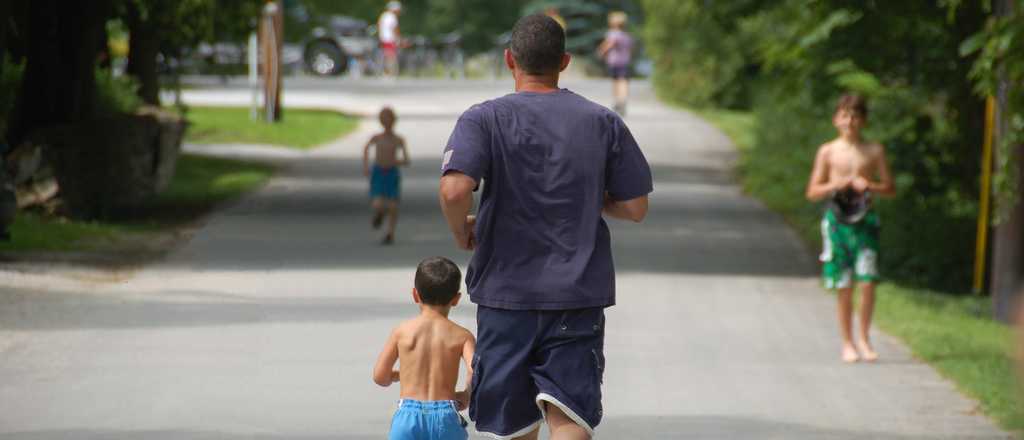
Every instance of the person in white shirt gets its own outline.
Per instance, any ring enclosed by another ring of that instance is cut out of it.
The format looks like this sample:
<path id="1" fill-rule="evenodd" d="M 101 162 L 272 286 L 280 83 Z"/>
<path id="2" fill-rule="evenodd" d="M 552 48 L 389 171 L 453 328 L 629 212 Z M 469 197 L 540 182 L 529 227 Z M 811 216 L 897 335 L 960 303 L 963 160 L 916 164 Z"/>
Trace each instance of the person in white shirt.
<path id="1" fill-rule="evenodd" d="M 378 34 L 383 61 L 384 75 L 390 77 L 396 77 L 398 73 L 398 48 L 401 38 L 398 15 L 399 17 L 402 7 L 400 2 L 396 1 L 391 1 L 387 4 L 387 8 L 380 16 L 378 22 Z"/>

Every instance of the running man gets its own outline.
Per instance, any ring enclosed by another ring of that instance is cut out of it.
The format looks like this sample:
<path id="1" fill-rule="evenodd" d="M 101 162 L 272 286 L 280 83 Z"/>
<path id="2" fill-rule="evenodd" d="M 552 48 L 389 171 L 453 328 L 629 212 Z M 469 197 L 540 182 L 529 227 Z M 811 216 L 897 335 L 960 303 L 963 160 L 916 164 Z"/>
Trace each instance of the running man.
<path id="1" fill-rule="evenodd" d="M 869 334 L 874 305 L 875 285 L 879 279 L 877 264 L 879 249 L 879 217 L 872 207 L 872 195 L 892 196 L 895 192 L 883 145 L 862 139 L 861 132 L 867 120 L 867 102 L 860 96 L 847 94 L 840 98 L 832 121 L 839 134 L 838 138 L 819 147 L 806 190 L 806 198 L 812 201 L 829 199 L 822 223 L 823 251 L 820 258 L 823 263 L 824 287 L 838 290 L 838 316 L 842 340 L 841 359 L 846 362 L 873 361 L 879 357 L 870 343 Z M 861 288 L 860 318 L 858 337 L 855 343 L 852 337 L 852 299 L 855 281 Z"/>
<path id="2" fill-rule="evenodd" d="M 601 385 L 605 366 L 603 346 L 605 327 L 604 308 L 615 304 L 615 281 L 609 231 L 603 216 L 641 222 L 647 213 L 648 195 L 653 189 L 649 165 L 625 123 L 610 110 L 558 86 L 559 76 L 571 59 L 565 51 L 565 33 L 556 21 L 540 13 L 519 19 L 513 30 L 504 61 L 515 79 L 515 92 L 471 107 L 459 118 L 444 152 L 440 188 L 442 210 L 459 248 L 474 251 L 465 277 L 471 301 L 477 304 L 478 339 L 469 414 L 478 431 L 500 439 L 537 439 L 541 422 L 547 421 L 553 440 L 589 439 L 602 418 Z M 470 215 L 474 192 L 484 181 L 478 215 Z"/>

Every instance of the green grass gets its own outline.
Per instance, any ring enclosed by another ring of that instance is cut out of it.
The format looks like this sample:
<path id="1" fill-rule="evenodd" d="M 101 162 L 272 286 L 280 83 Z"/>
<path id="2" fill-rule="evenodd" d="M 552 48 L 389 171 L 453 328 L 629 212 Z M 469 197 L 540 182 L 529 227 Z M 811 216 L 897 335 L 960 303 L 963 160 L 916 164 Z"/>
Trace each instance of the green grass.
<path id="1" fill-rule="evenodd" d="M 720 109 L 702 109 L 693 111 L 702 118 L 713 124 L 728 136 L 740 151 L 747 151 L 753 147 L 755 143 L 755 132 L 757 120 L 751 112 Z"/>
<path id="2" fill-rule="evenodd" d="M 187 142 L 199 144 L 240 143 L 278 145 L 296 149 L 307 150 L 338 138 L 354 130 L 358 123 L 358 119 L 330 111 L 285 109 L 282 121 L 273 124 L 262 121 L 252 121 L 247 108 L 203 107 L 191 107 L 185 116 L 191 122 L 185 137 Z"/>
<path id="3" fill-rule="evenodd" d="M 1016 432 L 1024 431 L 1024 416 L 1015 369 L 1013 350 L 1013 331 L 1009 327 L 991 319 L 991 301 L 988 297 L 957 296 L 901 286 L 884 282 L 879 288 L 876 307 L 876 322 L 881 329 L 905 342 L 917 358 L 933 366 L 944 376 L 953 381 L 961 392 L 978 400 L 983 412 L 994 419 L 1003 427 Z"/>
<path id="4" fill-rule="evenodd" d="M 989 298 L 937 292 L 890 282 L 879 284 L 876 308 L 876 322 L 881 329 L 903 341 L 918 359 L 926 362 L 954 383 L 961 392 L 979 401 L 981 410 L 1005 428 L 1018 433 L 1024 431 L 1024 413 L 1016 377 L 1012 345 L 1013 335 L 1011 328 L 991 318 L 991 302 Z M 781 214 L 800 234 L 809 248 L 819 247 L 818 226 L 820 211 L 802 198 L 802 193 L 793 193 L 786 188 L 802 187 L 807 175 L 803 173 L 777 173 L 780 167 L 754 163 L 750 159 L 757 147 L 755 135 L 757 120 L 752 113 L 723 110 L 697 110 L 697 114 L 716 126 L 733 140 L 741 154 L 740 169 L 741 182 L 746 192 L 761 200 L 771 209 Z M 778 157 L 777 160 L 795 163 L 806 158 Z M 809 169 L 804 163 L 790 168 Z"/>
<path id="5" fill-rule="evenodd" d="M 271 176 L 273 169 L 269 166 L 241 161 L 190 155 L 182 155 L 179 159 L 175 175 L 168 188 L 148 203 L 117 220 L 99 221 L 79 221 L 30 213 L 19 213 L 11 229 L 12 241 L 0 244 L 0 251 L 24 252 L 29 251 L 83 251 L 116 244 L 118 238 L 130 235 L 149 233 L 173 227 L 195 219 L 207 212 L 219 203 L 232 199 L 262 184 Z"/>

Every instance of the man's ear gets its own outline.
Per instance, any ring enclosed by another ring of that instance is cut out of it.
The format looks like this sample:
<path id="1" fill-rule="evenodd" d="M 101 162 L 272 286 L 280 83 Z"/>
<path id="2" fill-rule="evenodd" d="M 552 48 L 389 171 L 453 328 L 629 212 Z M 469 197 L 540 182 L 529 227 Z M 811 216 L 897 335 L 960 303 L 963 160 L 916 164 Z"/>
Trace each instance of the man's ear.
<path id="1" fill-rule="evenodd" d="M 459 293 L 457 293 L 449 304 L 452 308 L 453 307 L 457 306 L 460 300 L 462 295 L 460 291 Z"/>
<path id="2" fill-rule="evenodd" d="M 413 287 L 412 291 L 412 295 L 415 303 L 417 304 L 421 304 L 422 302 L 420 295 L 417 289 Z"/>
<path id="3" fill-rule="evenodd" d="M 564 53 L 562 57 L 562 59 L 559 71 L 560 72 L 564 71 L 568 66 L 570 63 L 571 59 L 571 55 L 568 53 Z"/>
<path id="4" fill-rule="evenodd" d="M 505 64 L 510 71 L 515 71 L 516 65 L 514 57 L 510 49 L 506 48 L 504 51 Z"/>

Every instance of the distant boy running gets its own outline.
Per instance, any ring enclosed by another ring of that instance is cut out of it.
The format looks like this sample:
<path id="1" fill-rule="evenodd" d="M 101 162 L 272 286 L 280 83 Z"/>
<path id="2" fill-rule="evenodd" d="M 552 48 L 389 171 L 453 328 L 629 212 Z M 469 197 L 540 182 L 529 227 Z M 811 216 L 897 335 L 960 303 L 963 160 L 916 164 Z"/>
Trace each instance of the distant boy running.
<path id="1" fill-rule="evenodd" d="M 896 194 L 883 145 L 865 140 L 861 137 L 861 130 L 866 123 L 867 115 L 866 101 L 858 95 L 844 95 L 838 102 L 833 120 L 840 137 L 819 147 L 806 190 L 806 197 L 813 202 L 828 198 L 828 206 L 821 224 L 823 239 L 823 251 L 820 258 L 823 263 L 823 277 L 826 288 L 838 290 L 838 314 L 842 339 L 841 358 L 846 362 L 855 362 L 860 359 L 873 361 L 879 357 L 870 344 L 869 333 L 874 305 L 875 284 L 879 278 L 877 263 L 879 248 L 879 218 L 872 208 L 871 195 L 890 196 Z M 855 346 L 852 336 L 852 297 L 854 280 L 861 286 L 860 323 L 858 338 Z"/>
<path id="2" fill-rule="evenodd" d="M 461 273 L 454 263 L 443 257 L 432 257 L 424 260 L 418 265 L 415 277 L 415 287 L 412 292 L 414 301 L 420 305 L 420 316 L 402 323 L 392 331 L 374 367 L 373 378 L 378 385 L 385 387 L 399 380 L 401 384 L 399 407 L 393 417 L 389 440 L 463 440 L 468 438 L 465 423 L 457 411 L 467 407 L 473 373 L 471 362 L 474 355 L 475 339 L 469 331 L 448 319 L 449 310 L 458 304 L 460 297 Z M 467 366 L 466 391 L 455 392 L 461 360 Z M 400 371 L 393 370 L 396 360 L 400 366 Z"/>
<path id="3" fill-rule="evenodd" d="M 380 111 L 379 118 L 384 130 L 370 139 L 364 148 L 363 163 L 364 176 L 370 177 L 370 192 L 371 204 L 374 214 L 371 222 L 374 229 L 380 228 L 385 214 L 389 219 L 387 232 L 381 243 L 387 245 L 393 243 L 398 213 L 398 205 L 400 193 L 400 174 L 398 166 L 407 166 L 409 162 L 409 157 L 404 139 L 392 131 L 397 118 L 394 112 L 390 107 L 385 107 Z M 371 146 L 376 146 L 372 168 L 369 163 L 369 154 Z M 397 159 L 399 150 L 403 159 Z"/>

